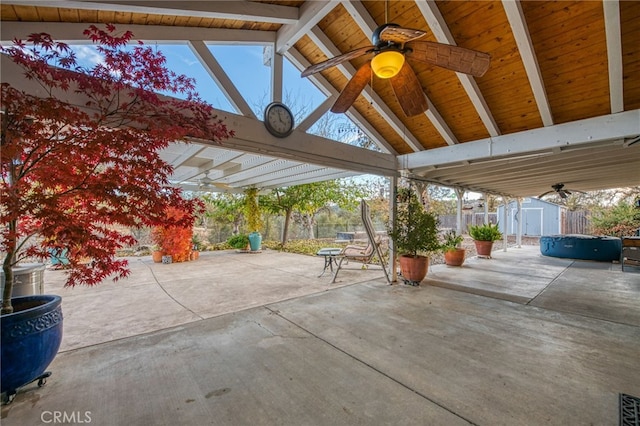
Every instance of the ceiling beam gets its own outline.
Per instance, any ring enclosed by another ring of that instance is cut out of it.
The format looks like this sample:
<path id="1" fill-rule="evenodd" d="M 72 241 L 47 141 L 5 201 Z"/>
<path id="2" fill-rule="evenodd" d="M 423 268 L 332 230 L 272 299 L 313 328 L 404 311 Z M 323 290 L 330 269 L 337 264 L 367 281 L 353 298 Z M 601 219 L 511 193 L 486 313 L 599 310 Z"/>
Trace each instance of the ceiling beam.
<path id="1" fill-rule="evenodd" d="M 546 150 L 559 149 L 595 143 L 599 141 L 616 140 L 632 137 L 640 134 L 640 110 L 629 111 L 592 118 L 500 136 L 488 138 L 457 145 L 432 149 L 425 152 L 414 153 L 398 156 L 398 169 L 414 169 L 424 167 L 467 161 L 522 155 Z"/>
<path id="2" fill-rule="evenodd" d="M 216 111 L 227 126 L 235 131 L 234 137 L 223 141 L 224 147 L 265 155 L 305 162 L 323 166 L 358 172 L 387 176 L 395 176 L 397 173 L 394 155 L 376 152 L 362 148 L 324 138 L 306 133 L 300 130 L 295 130 L 286 138 L 276 138 L 266 131 L 262 122 L 246 117 L 220 111 Z"/>
<path id="3" fill-rule="evenodd" d="M 550 126 L 554 124 L 552 115 L 542 77 L 534 50 L 534 48 L 522 9 L 519 1 L 511 0 L 503 0 L 502 4 L 511 27 L 533 93 L 544 126 Z"/>
<path id="4" fill-rule="evenodd" d="M 472 76 L 463 73 L 455 72 L 487 130 L 490 136 L 496 136 L 500 134 L 499 129 L 493 117 L 475 80 Z M 438 42 L 453 45 L 457 45 L 446 23 L 434 1 L 428 1 L 416 0 L 415 4 L 421 12 L 428 25 Z"/>
<path id="5" fill-rule="evenodd" d="M 213 108 L 211 114 L 224 122 L 227 127 L 235 132 L 234 137 L 221 142 L 222 145 L 234 149 L 315 164 L 327 167 L 333 167 L 357 172 L 388 176 L 393 176 L 397 174 L 394 155 L 376 152 L 313 135 L 295 129 L 288 138 L 275 138 L 266 130 L 263 121 Z M 18 90 L 23 90 L 33 96 L 47 97 L 51 95 L 35 82 L 24 78 L 24 70 L 5 55 L 0 55 L 1 82 L 9 84 Z M 88 101 L 85 94 L 72 89 L 64 91 L 54 91 L 53 96 L 58 96 L 62 101 L 84 108 Z M 202 141 L 213 146 L 221 145 L 211 141 Z"/>
<path id="6" fill-rule="evenodd" d="M 386 140 L 360 113 L 352 108 L 345 113 L 357 127 L 361 129 L 381 150 L 382 152 L 397 155 L 397 152 Z M 340 94 L 319 72 L 307 77 L 325 96 L 336 98 Z M 298 70 L 302 70 L 311 65 L 295 48 L 291 48 L 285 55 L 289 60 Z M 318 119 L 328 111 L 333 102 L 327 107 L 325 100 L 317 109 L 317 113 L 321 109 L 323 114 L 317 115 L 315 111 L 310 114 L 318 117 Z M 306 130 L 316 122 L 310 123 L 305 120 Z"/>
<path id="7" fill-rule="evenodd" d="M 283 24 L 295 24 L 298 20 L 298 8 L 294 7 L 246 1 L 127 1 L 110 0 L 106 1 L 94 0 L 4 0 L 3 4 L 23 5 L 75 9 L 138 13 L 145 14 L 224 19 Z"/>
<path id="8" fill-rule="evenodd" d="M 301 38 L 305 35 L 322 19 L 335 7 L 340 3 L 334 0 L 328 1 L 323 1 L 317 0 L 304 2 L 300 8 L 299 15 L 299 19 L 294 23 L 282 26 L 277 32 L 277 36 L 275 48 L 276 52 L 282 55 L 291 48 Z"/>
<path id="9" fill-rule="evenodd" d="M 209 49 L 207 45 L 202 41 L 194 40 L 190 40 L 189 45 L 194 54 L 211 77 L 237 112 L 249 117 L 257 118 L 250 107 Z"/>
<path id="10" fill-rule="evenodd" d="M 623 77 L 622 45 L 621 36 L 620 10 L 618 0 L 607 0 L 603 2 L 605 28 L 607 49 L 610 97 L 611 113 L 616 113 L 624 110 Z"/>
<path id="11" fill-rule="evenodd" d="M 248 30 L 187 27 L 152 25 L 131 25 L 117 24 L 117 31 L 131 31 L 135 40 L 164 42 L 168 44 L 185 44 L 188 39 L 202 40 L 219 44 L 236 45 L 249 45 L 274 43 L 276 38 L 276 32 Z M 39 33 L 45 30 L 56 40 L 68 42 L 75 44 L 93 44 L 83 33 L 91 23 L 71 23 L 47 22 L 45 27 L 42 22 L 32 22 L 2 21 L 0 28 L 0 38 L 3 43 L 9 43 L 15 38 L 25 40 L 31 33 Z M 98 27 L 105 24 L 93 23 Z"/>

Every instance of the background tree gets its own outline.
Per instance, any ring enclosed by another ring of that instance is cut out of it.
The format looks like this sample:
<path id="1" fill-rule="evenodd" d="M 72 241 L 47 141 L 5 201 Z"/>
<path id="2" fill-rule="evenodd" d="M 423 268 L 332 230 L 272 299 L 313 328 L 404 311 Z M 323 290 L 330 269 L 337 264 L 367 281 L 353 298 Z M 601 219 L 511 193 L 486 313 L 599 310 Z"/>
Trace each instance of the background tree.
<path id="1" fill-rule="evenodd" d="M 140 44 L 132 48 L 125 47 L 132 37 L 130 31 L 118 36 L 113 26 L 107 26 L 106 31 L 91 25 L 84 34 L 95 43 L 104 60 L 90 69 L 79 66 L 69 46 L 55 41 L 47 34 L 31 34 L 26 43 L 16 39 L 13 46 L 1 51 L 24 69 L 26 78 L 34 82 L 44 95 L 36 96 L 2 83 L 2 111 L 0 207 L 0 251 L 4 253 L 3 266 L 6 281 L 1 312 L 11 312 L 12 266 L 26 257 L 48 258 L 50 250 L 67 249 L 70 268 L 66 285 L 95 284 L 110 276 L 115 280 L 129 275 L 126 259 L 115 259 L 116 250 L 136 243 L 132 235 L 117 231 L 115 227 L 132 228 L 163 225 L 191 226 L 200 202 L 183 198 L 181 190 L 168 184 L 172 169 L 158 154 L 172 142 L 190 137 L 218 141 L 233 135 L 212 113 L 212 107 L 201 100 L 194 91 L 193 80 L 167 70 L 162 52 Z M 185 212 L 179 219 L 165 216 L 169 207 Z M 25 239 L 38 234 L 37 243 L 23 251 Z M 179 94 L 186 99 L 163 96 L 157 92 Z M 81 105 L 73 104 L 67 99 L 83 98 Z M 90 265 L 80 263 L 85 258 L 93 259 Z"/>
<path id="2" fill-rule="evenodd" d="M 269 195 L 260 197 L 261 203 L 267 211 L 284 216 L 284 223 L 281 244 L 285 245 L 288 238 L 288 230 L 292 215 L 294 211 L 306 216 L 305 220 L 310 238 L 314 238 L 313 233 L 313 220 L 318 211 L 330 203 L 334 203 L 342 208 L 351 209 L 355 208 L 359 199 L 364 193 L 358 185 L 333 180 L 328 181 L 274 189 Z"/>

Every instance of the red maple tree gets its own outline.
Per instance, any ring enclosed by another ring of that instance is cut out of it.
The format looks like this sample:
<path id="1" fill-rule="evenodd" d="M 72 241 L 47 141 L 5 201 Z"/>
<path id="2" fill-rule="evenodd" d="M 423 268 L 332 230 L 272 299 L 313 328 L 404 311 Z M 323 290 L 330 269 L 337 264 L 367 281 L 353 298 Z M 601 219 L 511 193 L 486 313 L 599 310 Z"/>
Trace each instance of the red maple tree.
<path id="1" fill-rule="evenodd" d="M 213 113 L 212 107 L 201 100 L 194 90 L 194 80 L 170 71 L 161 52 L 142 44 L 128 47 L 133 35 L 129 32 L 118 35 L 114 26 L 108 24 L 104 30 L 92 25 L 83 33 L 96 44 L 104 61 L 90 68 L 79 65 L 71 48 L 43 33 L 30 35 L 26 42 L 18 40 L 1 51 L 23 69 L 25 78 L 38 87 L 38 92 L 21 90 L 3 82 L 1 89 L 1 116 L 0 251 L 4 253 L 3 269 L 6 279 L 1 312 L 11 312 L 12 267 L 26 257 L 48 259 L 51 250 L 66 250 L 70 265 L 67 285 L 94 285 L 109 277 L 117 280 L 129 275 L 127 260 L 115 258 L 116 250 L 136 243 L 134 237 L 115 229 L 152 226 L 192 226 L 199 204 L 197 200 L 184 198 L 180 189 L 170 185 L 171 167 L 158 153 L 172 142 L 192 138 L 217 142 L 234 135 Z M 183 211 L 183 215 L 165 215 L 169 208 Z M 181 94 L 183 100 L 165 94 Z M 30 236 L 36 243 L 24 244 Z"/>

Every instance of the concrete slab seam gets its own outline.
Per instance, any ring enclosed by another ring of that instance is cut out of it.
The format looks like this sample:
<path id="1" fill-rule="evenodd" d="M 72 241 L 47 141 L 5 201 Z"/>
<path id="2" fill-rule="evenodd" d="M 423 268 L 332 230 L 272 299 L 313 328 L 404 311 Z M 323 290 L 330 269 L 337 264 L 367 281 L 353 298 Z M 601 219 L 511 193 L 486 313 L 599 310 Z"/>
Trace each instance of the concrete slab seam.
<path id="1" fill-rule="evenodd" d="M 430 398 L 419 391 L 414 389 L 402 382 L 350 353 L 343 349 L 317 335 L 281 314 L 280 310 L 275 310 L 265 305 L 264 308 L 286 321 L 336 350 L 342 353 L 350 358 L 392 381 L 412 392 L 424 399 L 474 426 L 480 426 L 467 418 L 453 411 L 441 403 Z"/>
<path id="2" fill-rule="evenodd" d="M 528 301 L 527 300 L 526 305 L 530 305 L 537 298 L 542 294 L 553 284 L 567 271 L 568 271 L 570 267 L 574 264 L 575 264 L 575 260 L 568 265 L 555 277 L 535 296 Z"/>
<path id="3" fill-rule="evenodd" d="M 183 308 L 199 318 L 201 320 L 205 318 L 203 317 L 192 310 L 180 302 L 171 295 L 162 285 L 159 281 L 155 273 L 151 267 L 150 266 L 150 265 L 143 262 L 144 265 L 148 268 L 152 275 L 155 282 L 169 298 Z"/>

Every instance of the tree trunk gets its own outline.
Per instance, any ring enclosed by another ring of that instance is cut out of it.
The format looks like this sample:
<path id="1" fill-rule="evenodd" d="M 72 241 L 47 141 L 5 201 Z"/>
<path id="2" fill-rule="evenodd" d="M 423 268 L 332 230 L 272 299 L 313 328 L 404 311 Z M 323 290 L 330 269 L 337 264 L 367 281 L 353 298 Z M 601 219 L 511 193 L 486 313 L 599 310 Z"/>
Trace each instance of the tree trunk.
<path id="1" fill-rule="evenodd" d="M 285 211 L 285 219 L 283 229 L 281 245 L 284 247 L 286 243 L 288 236 L 288 231 L 291 215 L 292 213 L 292 209 L 289 209 Z"/>

